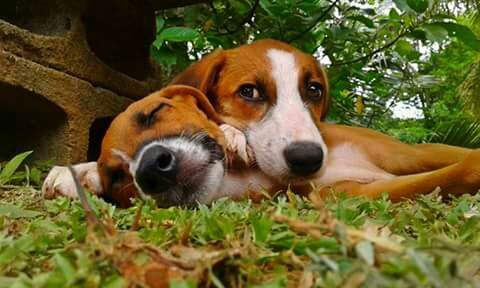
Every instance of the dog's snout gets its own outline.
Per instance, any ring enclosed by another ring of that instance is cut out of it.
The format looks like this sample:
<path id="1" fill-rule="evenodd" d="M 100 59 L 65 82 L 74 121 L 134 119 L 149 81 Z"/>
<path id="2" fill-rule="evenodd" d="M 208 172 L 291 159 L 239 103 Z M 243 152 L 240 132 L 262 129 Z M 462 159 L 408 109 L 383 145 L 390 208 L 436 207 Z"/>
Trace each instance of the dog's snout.
<path id="1" fill-rule="evenodd" d="M 291 173 L 300 176 L 307 176 L 312 174 L 318 171 L 322 167 L 324 155 L 322 147 L 318 144 L 313 142 L 296 142 L 287 146 L 284 151 L 284 156 Z"/>
<path id="2" fill-rule="evenodd" d="M 177 161 L 174 152 L 165 147 L 157 145 L 149 148 L 145 151 L 140 160 L 138 168 L 136 172 L 136 181 L 144 193 L 151 194 L 158 194 L 167 191 L 171 186 L 175 185 L 177 170 Z"/>

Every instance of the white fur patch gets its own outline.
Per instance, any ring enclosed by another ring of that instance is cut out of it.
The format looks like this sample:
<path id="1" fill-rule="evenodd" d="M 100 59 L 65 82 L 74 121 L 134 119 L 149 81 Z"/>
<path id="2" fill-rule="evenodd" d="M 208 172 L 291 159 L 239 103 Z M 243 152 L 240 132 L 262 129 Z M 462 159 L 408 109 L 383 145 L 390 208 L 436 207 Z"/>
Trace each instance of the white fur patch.
<path id="1" fill-rule="evenodd" d="M 271 73 L 276 86 L 277 96 L 277 101 L 271 108 L 263 120 L 258 123 L 252 124 L 247 131 L 247 136 L 250 144 L 255 154 L 257 162 L 261 170 L 280 181 L 288 177 L 289 170 L 283 154 L 284 149 L 289 145 L 298 141 L 308 141 L 316 143 L 322 147 L 325 160 L 327 157 L 327 148 L 321 135 L 301 97 L 299 89 L 299 70 L 293 54 L 288 52 L 276 49 L 272 49 L 267 52 L 267 56 L 271 64 L 272 69 Z"/>
<path id="2" fill-rule="evenodd" d="M 345 143 L 336 147 L 330 151 L 329 157 L 326 163 L 327 169 L 325 169 L 319 177 L 312 182 L 317 186 L 321 187 L 335 184 L 341 181 L 352 181 L 365 184 L 380 180 L 386 180 L 394 178 L 396 176 L 385 171 L 378 167 L 368 159 L 368 157 L 353 144 L 349 143 Z"/>

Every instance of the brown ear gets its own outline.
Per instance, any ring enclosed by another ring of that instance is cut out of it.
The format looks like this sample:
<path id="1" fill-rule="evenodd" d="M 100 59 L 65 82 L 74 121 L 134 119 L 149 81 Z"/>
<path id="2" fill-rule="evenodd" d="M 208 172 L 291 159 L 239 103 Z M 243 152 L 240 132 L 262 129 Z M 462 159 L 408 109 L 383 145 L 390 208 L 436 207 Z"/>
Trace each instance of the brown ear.
<path id="1" fill-rule="evenodd" d="M 208 96 L 210 90 L 217 80 L 218 74 L 222 68 L 226 58 L 226 54 L 224 50 L 219 49 L 205 57 L 196 63 L 193 64 L 189 67 L 182 73 L 173 79 L 169 84 L 176 84 L 185 85 L 197 88 L 206 95 Z"/>
<path id="2" fill-rule="evenodd" d="M 222 124 L 223 122 L 216 112 L 209 100 L 204 93 L 198 89 L 190 86 L 182 85 L 169 85 L 160 91 L 160 96 L 166 98 L 170 98 L 181 95 L 185 95 L 192 96 L 196 99 L 198 108 L 199 108 L 205 113 L 209 120 L 213 121 L 217 124 Z"/>

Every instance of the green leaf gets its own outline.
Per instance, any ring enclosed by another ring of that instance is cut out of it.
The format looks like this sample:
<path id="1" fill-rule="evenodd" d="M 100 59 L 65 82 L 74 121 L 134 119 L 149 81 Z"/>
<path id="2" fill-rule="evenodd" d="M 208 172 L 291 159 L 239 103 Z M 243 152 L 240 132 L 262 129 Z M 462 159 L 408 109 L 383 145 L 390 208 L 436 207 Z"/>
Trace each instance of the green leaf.
<path id="1" fill-rule="evenodd" d="M 264 243 L 268 238 L 269 234 L 270 234 L 273 223 L 271 219 L 264 217 L 256 217 L 251 220 L 251 221 L 254 238 L 256 243 Z"/>
<path id="2" fill-rule="evenodd" d="M 419 13 L 422 13 L 426 11 L 429 5 L 429 4 L 428 0 L 407 0 L 407 3 L 410 8 Z"/>
<path id="3" fill-rule="evenodd" d="M 472 30 L 466 26 L 460 24 L 454 23 L 435 23 L 436 25 L 441 26 L 448 31 L 448 33 L 451 37 L 455 37 L 464 43 L 468 46 L 475 50 L 480 51 L 480 41 L 476 36 Z"/>
<path id="4" fill-rule="evenodd" d="M 244 0 L 229 0 L 230 3 L 236 12 L 243 15 L 244 14 L 249 12 L 251 8 L 248 2 Z"/>
<path id="5" fill-rule="evenodd" d="M 406 1 L 407 0 L 393 0 L 393 1 L 398 9 L 402 11 L 406 11 L 410 10 L 410 8 Z"/>
<path id="6" fill-rule="evenodd" d="M 30 181 L 37 185 L 40 185 L 41 183 L 41 171 L 37 168 L 35 167 L 30 170 Z"/>
<path id="7" fill-rule="evenodd" d="M 400 55 L 405 56 L 409 55 L 411 52 L 415 51 L 415 50 L 411 44 L 411 43 L 405 40 L 398 40 L 396 44 L 395 49 Z"/>
<path id="8" fill-rule="evenodd" d="M 18 206 L 11 204 L 0 204 L 0 216 L 5 216 L 13 219 L 20 218 L 34 218 L 40 215 L 42 214 L 39 212 L 34 211 L 30 210 L 26 210 Z"/>
<path id="9" fill-rule="evenodd" d="M 179 280 L 175 279 L 171 281 L 170 280 L 169 287 L 172 288 L 196 288 L 197 286 L 193 281 L 185 280 Z"/>
<path id="10" fill-rule="evenodd" d="M 402 19 L 401 18 L 397 11 L 395 10 L 397 9 L 392 8 L 389 13 L 389 18 L 394 21 L 398 21 Z"/>
<path id="11" fill-rule="evenodd" d="M 72 283 L 75 278 L 75 269 L 68 259 L 60 253 L 56 253 L 54 257 L 57 263 L 58 268 L 60 269 L 64 276 L 66 280 L 70 283 Z"/>
<path id="12" fill-rule="evenodd" d="M 177 63 L 177 55 L 167 47 L 163 46 L 159 49 L 158 49 L 154 47 L 152 49 L 152 55 L 155 60 L 160 64 L 165 66 L 169 66 L 176 65 Z"/>
<path id="13" fill-rule="evenodd" d="M 195 30 L 191 28 L 185 27 L 171 27 L 162 31 L 159 37 L 164 40 L 168 41 L 177 42 L 182 42 L 191 41 L 199 37 L 199 33 Z"/>
<path id="14" fill-rule="evenodd" d="M 121 288 L 126 286 L 126 282 L 125 281 L 122 277 L 118 275 L 114 275 L 106 280 L 105 281 L 101 287 L 108 288 Z"/>
<path id="15" fill-rule="evenodd" d="M 355 250 L 358 257 L 362 259 L 367 263 L 372 266 L 375 262 L 375 258 L 374 247 L 370 241 L 361 241 L 355 246 Z"/>
<path id="16" fill-rule="evenodd" d="M 428 24 L 423 26 L 423 28 L 426 33 L 426 38 L 429 40 L 436 42 L 440 42 L 444 40 L 445 40 L 448 35 L 448 31 L 440 25 L 434 24 Z"/>
<path id="17" fill-rule="evenodd" d="M 34 151 L 27 151 L 17 155 L 8 162 L 3 169 L 0 174 L 0 184 L 5 184 L 10 181 L 10 179 L 23 161 Z"/>
<path id="18" fill-rule="evenodd" d="M 349 16 L 348 18 L 359 22 L 363 24 L 367 27 L 370 28 L 374 28 L 375 26 L 373 21 L 369 18 L 362 15 L 356 15 L 352 16 Z"/>
<path id="19" fill-rule="evenodd" d="M 156 32 L 158 33 L 163 29 L 165 22 L 165 21 L 162 16 L 157 16 L 156 19 Z"/>

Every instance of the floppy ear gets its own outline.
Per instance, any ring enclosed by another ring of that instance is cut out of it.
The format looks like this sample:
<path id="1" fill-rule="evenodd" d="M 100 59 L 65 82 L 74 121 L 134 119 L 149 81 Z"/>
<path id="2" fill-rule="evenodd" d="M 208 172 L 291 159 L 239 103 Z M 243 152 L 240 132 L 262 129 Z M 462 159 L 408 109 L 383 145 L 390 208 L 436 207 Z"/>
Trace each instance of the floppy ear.
<path id="1" fill-rule="evenodd" d="M 225 62 L 226 54 L 224 50 L 219 49 L 205 57 L 196 63 L 193 64 L 189 67 L 182 73 L 173 79 L 169 84 L 176 84 L 185 85 L 197 88 L 206 95 L 208 96 L 210 90 L 217 81 L 218 75 L 222 68 Z"/>
<path id="2" fill-rule="evenodd" d="M 170 98 L 181 95 L 185 95 L 192 96 L 196 99 L 197 107 L 203 111 L 209 119 L 219 125 L 224 123 L 223 122 L 208 99 L 204 93 L 198 89 L 190 86 L 182 85 L 169 85 L 160 91 L 160 96 L 166 98 Z"/>

